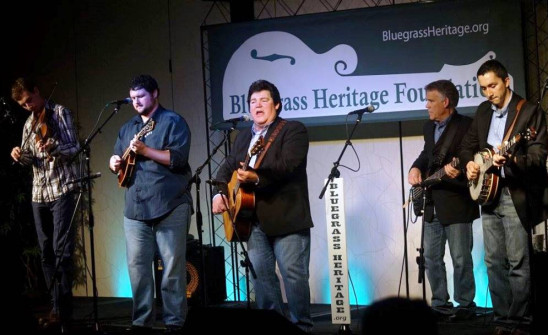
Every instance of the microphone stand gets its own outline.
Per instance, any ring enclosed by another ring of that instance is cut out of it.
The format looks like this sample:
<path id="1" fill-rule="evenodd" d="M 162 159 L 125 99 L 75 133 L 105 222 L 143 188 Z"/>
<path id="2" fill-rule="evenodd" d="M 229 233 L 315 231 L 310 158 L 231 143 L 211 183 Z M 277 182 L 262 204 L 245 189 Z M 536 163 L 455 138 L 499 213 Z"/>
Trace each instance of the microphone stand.
<path id="1" fill-rule="evenodd" d="M 403 267 L 405 271 L 405 279 L 406 297 L 409 298 L 409 281 L 408 258 L 408 238 L 407 240 L 408 232 L 408 222 L 406 218 L 406 213 L 404 208 L 403 210 L 403 231 L 404 233 L 403 238 L 404 242 L 403 261 Z M 400 171 L 402 185 L 403 187 L 404 181 L 403 155 L 402 134 L 402 122 L 400 121 L 398 123 L 399 131 L 399 135 L 400 167 Z M 402 198 L 405 203 L 405 198 L 402 190 Z M 401 287 L 401 283 L 399 287 Z M 399 288 L 398 293 L 399 295 Z"/>
<path id="2" fill-rule="evenodd" d="M 59 269 L 61 265 L 62 260 L 69 238 L 73 238 L 71 231 L 72 232 L 74 221 L 76 214 L 81 198 L 81 191 L 75 204 L 69 225 L 65 233 L 62 237 L 58 237 L 63 241 L 62 245 L 60 249 L 59 248 L 54 250 L 55 256 L 55 267 L 50 275 L 49 279 L 49 283 L 47 286 L 47 290 L 54 298 L 58 302 L 62 299 L 61 294 L 61 285 L 60 280 L 64 280 L 60 276 Z M 64 315 L 65 311 L 60 308 L 58 312 L 62 320 L 64 319 Z M 62 322 L 60 332 L 64 333 L 67 331 L 66 326 Z M 46 323 L 44 326 L 48 326 Z M 73 182 L 69 182 L 68 184 Z"/>
<path id="3" fill-rule="evenodd" d="M 251 309 L 250 293 L 249 280 L 249 273 L 251 272 L 252 275 L 256 280 L 257 276 L 242 240 L 240 238 L 234 222 L 235 217 L 232 217 L 232 215 L 228 215 L 230 219 L 233 231 L 236 237 L 236 239 L 242 249 L 241 254 L 244 259 L 240 261 L 240 266 L 245 267 L 246 287 L 247 309 Z M 239 120 L 231 120 L 232 125 L 231 127 L 225 136 L 224 140 L 215 148 L 213 153 L 226 141 L 230 133 L 235 129 L 236 125 Z M 224 194 L 222 188 L 218 188 L 218 194 L 220 194 L 222 198 L 225 203 L 225 208 L 230 208 L 229 204 L 225 201 L 225 197 L 228 198 L 229 196 L 228 194 Z"/>
<path id="4" fill-rule="evenodd" d="M 422 195 L 423 199 L 422 204 L 421 241 L 420 246 L 417 250 L 419 252 L 419 256 L 417 256 L 416 261 L 419 267 L 418 283 L 422 283 L 423 299 L 426 303 L 426 289 L 425 270 L 424 247 L 424 239 L 425 217 L 425 211 L 427 200 L 427 190 L 432 186 L 438 184 L 442 181 L 441 178 L 435 178 L 433 179 L 424 181 L 419 184 L 422 189 Z"/>
<path id="5" fill-rule="evenodd" d="M 423 299 L 426 303 L 426 289 L 425 270 L 424 247 L 424 239 L 425 217 L 426 197 L 426 193 L 429 186 L 422 186 L 422 190 L 423 194 L 422 195 L 423 199 L 422 208 L 421 233 L 421 238 L 420 247 L 416 249 L 419 253 L 419 256 L 416 257 L 416 261 L 418 265 L 419 270 L 418 279 L 418 283 L 422 285 L 422 289 Z"/>
<path id="6" fill-rule="evenodd" d="M 346 149 L 351 143 L 350 139 L 351 139 L 355 130 L 357 126 L 361 121 L 363 114 L 363 112 L 359 113 L 358 112 L 358 116 L 349 136 L 345 143 L 345 144 L 336 162 L 333 163 L 334 165 L 328 177 L 328 179 L 321 192 L 318 199 L 322 199 L 329 184 L 334 178 L 338 178 L 340 176 L 340 172 L 338 169 L 339 164 L 340 166 L 340 161 Z"/>
<path id="7" fill-rule="evenodd" d="M 240 238 L 234 221 L 235 217 L 228 215 L 234 233 L 236 237 L 236 241 L 240 246 L 242 250 L 241 253 L 244 259 L 240 261 L 240 266 L 245 267 L 246 289 L 247 304 L 247 309 L 251 309 L 250 291 L 249 284 L 249 273 L 251 273 L 255 280 L 257 276 L 252 263 L 249 257 L 246 249 L 241 238 Z M 224 200 L 226 198 L 222 197 L 223 201 L 225 201 L 225 207 L 230 208 L 229 204 Z M 224 195 L 222 189 L 220 187 L 218 193 L 222 196 Z M 229 195 L 225 195 L 228 198 Z"/>
<path id="8" fill-rule="evenodd" d="M 249 286 L 249 274 L 250 272 L 255 280 L 257 275 L 253 267 L 253 265 L 249 257 L 246 249 L 242 241 L 239 237 L 235 227 L 234 228 L 234 233 L 236 234 L 239 243 L 242 250 L 241 253 L 244 259 L 240 261 L 240 265 L 245 268 L 246 284 L 247 307 L 247 309 L 251 309 L 250 289 Z M 234 226 L 234 223 L 232 220 L 232 225 Z"/>
<path id="9" fill-rule="evenodd" d="M 201 209 L 200 204 L 200 188 L 201 182 L 200 175 L 204 167 L 209 164 L 209 163 L 220 147 L 226 142 L 228 135 L 235 127 L 233 125 L 223 138 L 223 140 L 216 146 L 203 164 L 197 168 L 195 173 L 190 180 L 189 184 L 187 186 L 187 190 L 191 191 L 189 190 L 194 182 L 196 185 L 196 220 L 199 244 L 200 256 L 201 254 L 200 260 L 201 264 L 200 275 L 202 280 L 201 291 L 201 299 L 203 307 L 207 307 L 208 302 L 207 297 L 206 280 L 205 261 L 205 257 L 203 247 L 203 239 L 202 235 L 203 231 L 203 222 Z"/>
<path id="10" fill-rule="evenodd" d="M 69 164 L 84 151 L 86 158 L 86 163 L 87 177 L 80 178 L 85 180 L 88 193 L 88 219 L 89 217 L 88 227 L 90 235 L 90 246 L 91 260 L 92 274 L 93 304 L 94 326 L 94 331 L 99 332 L 98 313 L 98 302 L 96 276 L 95 260 L 94 237 L 94 217 L 92 209 L 92 194 L 91 179 L 90 156 L 90 144 L 97 134 L 101 132 L 106 123 L 119 111 L 122 103 L 118 102 L 113 111 L 101 125 L 92 133 L 88 136 L 81 147 L 68 162 Z"/>
<path id="11" fill-rule="evenodd" d="M 543 86 L 541 94 L 539 98 L 538 104 L 538 108 L 542 108 L 542 101 L 546 92 L 548 89 L 548 79 L 546 79 Z M 544 220 L 544 244 L 547 251 L 548 251 L 548 220 Z M 547 162 L 547 169 L 548 167 L 548 160 Z"/>

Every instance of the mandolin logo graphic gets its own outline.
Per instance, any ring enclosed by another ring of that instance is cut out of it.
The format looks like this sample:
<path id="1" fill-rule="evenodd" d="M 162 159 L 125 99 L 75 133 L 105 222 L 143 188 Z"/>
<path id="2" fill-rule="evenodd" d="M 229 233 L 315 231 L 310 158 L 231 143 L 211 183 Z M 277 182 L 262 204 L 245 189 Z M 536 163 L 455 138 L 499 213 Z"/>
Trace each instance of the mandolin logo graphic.
<path id="1" fill-rule="evenodd" d="M 486 99 L 482 95 L 476 79 L 476 71 L 483 62 L 496 57 L 495 52 L 491 50 L 473 63 L 461 65 L 439 64 L 439 72 L 415 73 L 403 73 L 380 75 L 360 75 L 355 73 L 359 60 L 354 48 L 346 44 L 339 44 L 324 53 L 316 53 L 295 35 L 280 31 L 271 31 L 257 34 L 250 37 L 232 54 L 224 72 L 222 94 L 223 118 L 227 119 L 249 112 L 246 100 L 249 84 L 258 79 L 263 79 L 273 82 L 278 88 L 282 96 L 284 118 L 320 117 L 334 115 L 344 115 L 353 110 L 372 105 L 376 108 L 375 113 L 400 112 L 425 109 L 425 97 L 424 86 L 432 81 L 440 79 L 450 79 L 456 86 L 460 93 L 459 107 L 477 106 Z M 513 88 L 513 77 L 510 86 Z"/>

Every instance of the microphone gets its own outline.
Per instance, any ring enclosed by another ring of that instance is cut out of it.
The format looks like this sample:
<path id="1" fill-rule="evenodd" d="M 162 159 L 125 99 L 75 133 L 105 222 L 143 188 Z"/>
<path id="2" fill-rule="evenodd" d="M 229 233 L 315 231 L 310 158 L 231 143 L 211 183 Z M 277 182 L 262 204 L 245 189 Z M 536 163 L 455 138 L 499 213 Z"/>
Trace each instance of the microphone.
<path id="1" fill-rule="evenodd" d="M 214 124 L 209 128 L 213 130 L 218 126 L 221 125 L 223 125 L 231 123 L 234 127 L 235 125 L 235 124 L 241 121 L 250 121 L 252 120 L 250 116 L 246 114 L 244 114 L 239 117 L 233 118 L 226 120 L 218 122 Z"/>
<path id="2" fill-rule="evenodd" d="M 222 181 L 220 181 L 213 179 L 209 179 L 211 180 L 206 180 L 206 184 L 207 183 L 213 186 L 222 186 L 227 185 L 227 183 Z"/>
<path id="3" fill-rule="evenodd" d="M 229 122 L 233 122 L 246 121 L 250 121 L 251 119 L 252 118 L 248 115 L 245 114 L 241 116 L 236 118 L 232 118 L 227 120 L 225 120 L 219 123 Z"/>
<path id="4" fill-rule="evenodd" d="M 375 107 L 372 105 L 370 105 L 364 108 L 352 111 L 347 114 L 349 115 L 353 115 L 358 114 L 356 115 L 361 115 L 365 113 L 373 113 L 371 112 L 375 111 Z"/>
<path id="5" fill-rule="evenodd" d="M 112 101 L 108 103 L 109 105 L 114 104 L 120 105 L 124 104 L 128 104 L 132 102 L 132 99 L 128 97 L 129 98 L 124 98 L 126 99 Z"/>
<path id="6" fill-rule="evenodd" d="M 79 178 L 71 179 L 64 184 L 67 185 L 80 182 L 83 181 L 85 181 L 101 177 L 101 172 L 97 172 L 88 176 L 86 176 Z"/>

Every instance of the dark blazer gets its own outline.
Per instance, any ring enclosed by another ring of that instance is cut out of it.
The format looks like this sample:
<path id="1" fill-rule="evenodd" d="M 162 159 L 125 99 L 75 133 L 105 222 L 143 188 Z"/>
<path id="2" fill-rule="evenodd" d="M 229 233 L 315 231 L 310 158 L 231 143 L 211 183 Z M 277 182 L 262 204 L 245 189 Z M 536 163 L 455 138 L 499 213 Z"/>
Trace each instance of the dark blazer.
<path id="1" fill-rule="evenodd" d="M 522 106 L 520 114 L 509 138 L 532 127 L 536 132 L 536 137 L 523 143 L 516 145 L 516 153 L 517 163 L 511 162 L 504 166 L 505 179 L 501 181 L 509 188 L 514 205 L 522 223 L 526 227 L 530 227 L 530 224 L 537 224 L 546 218 L 543 212 L 542 199 L 546 186 L 547 133 L 545 116 L 542 110 L 535 104 L 527 102 Z M 487 141 L 493 110 L 490 102 L 486 101 L 479 105 L 473 122 L 467 134 L 463 140 L 460 157 L 462 166 L 465 167 L 468 162 L 472 160 L 475 153 L 490 146 Z M 512 123 L 517 112 L 517 104 L 522 98 L 514 92 L 508 107 L 508 113 L 505 128 L 505 135 Z M 491 212 L 495 208 L 497 203 L 495 202 L 488 206 L 482 206 L 482 211 Z"/>
<path id="2" fill-rule="evenodd" d="M 467 186 L 466 173 L 462 173 L 455 179 L 443 178 L 441 183 L 431 186 L 432 202 L 428 203 L 425 208 L 424 219 L 428 222 L 432 221 L 435 208 L 438 219 L 442 225 L 470 222 L 479 217 L 479 206 L 472 200 Z M 437 143 L 434 143 L 434 137 L 435 125 L 434 121 L 430 120 L 425 123 L 423 128 L 424 140 L 424 148 L 412 166 L 420 169 L 423 175 L 423 179 L 429 175 L 440 169 L 445 165 L 451 162 L 453 158 L 458 156 L 458 148 L 472 121 L 470 117 L 460 115 L 455 109 L 450 120 Z M 440 157 L 440 153 L 443 144 L 448 141 L 451 141 L 444 157 Z M 454 137 L 450 134 L 454 131 Z"/>
<path id="3" fill-rule="evenodd" d="M 297 121 L 287 121 L 269 148 L 260 166 L 256 171 L 259 177 L 259 185 L 245 185 L 253 188 L 255 195 L 255 213 L 261 229 L 269 236 L 279 236 L 299 231 L 313 227 L 310 209 L 307 175 L 306 171 L 309 142 L 307 130 L 303 124 Z M 225 162 L 220 168 L 216 176 L 217 180 L 226 182 L 230 181 L 233 172 L 240 167 L 239 163 L 244 161 L 252 136 L 251 129 L 243 129 L 238 134 L 235 140 L 230 153 Z M 278 117 L 270 126 L 264 139 L 266 144 L 269 138 L 281 119 Z"/>

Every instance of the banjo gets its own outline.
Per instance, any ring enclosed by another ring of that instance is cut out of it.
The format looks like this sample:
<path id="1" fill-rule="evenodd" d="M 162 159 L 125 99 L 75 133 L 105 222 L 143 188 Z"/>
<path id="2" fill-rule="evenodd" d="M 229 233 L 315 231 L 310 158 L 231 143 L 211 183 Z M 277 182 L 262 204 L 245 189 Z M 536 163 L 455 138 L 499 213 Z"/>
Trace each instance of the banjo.
<path id="1" fill-rule="evenodd" d="M 480 166 L 478 178 L 475 180 L 469 181 L 469 191 L 472 199 L 481 205 L 487 205 L 491 204 L 498 194 L 500 190 L 500 176 L 496 173 L 497 167 L 493 165 L 493 155 L 497 153 L 492 148 L 485 148 L 474 154 L 474 162 Z M 508 141 L 504 143 L 498 153 L 500 155 L 506 155 L 517 144 L 524 140 L 534 139 L 536 136 L 536 131 L 532 128 L 530 128 L 525 131 L 517 134 Z"/>

